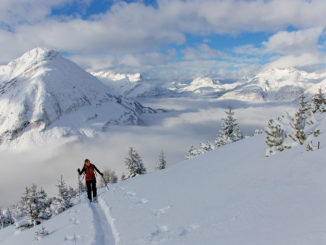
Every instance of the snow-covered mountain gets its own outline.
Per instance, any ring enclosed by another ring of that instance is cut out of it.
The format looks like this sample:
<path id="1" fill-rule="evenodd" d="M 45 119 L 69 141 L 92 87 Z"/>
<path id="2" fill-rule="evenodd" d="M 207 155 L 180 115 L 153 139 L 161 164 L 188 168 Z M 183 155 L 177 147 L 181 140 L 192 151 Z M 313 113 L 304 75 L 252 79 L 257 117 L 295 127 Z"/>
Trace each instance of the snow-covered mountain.
<path id="1" fill-rule="evenodd" d="M 134 98 L 152 98 L 173 97 L 177 96 L 175 92 L 167 88 L 161 83 L 159 84 L 154 81 L 148 81 L 143 79 L 140 73 L 131 74 L 127 74 L 117 73 L 111 71 L 107 71 L 103 70 L 105 71 L 89 72 L 96 77 L 111 89 L 116 95 L 120 95 L 125 97 Z"/>
<path id="2" fill-rule="evenodd" d="M 99 204 L 88 204 L 85 195 L 78 205 L 42 224 L 48 232 L 47 236 L 36 243 L 45 245 L 68 244 L 88 245 L 93 244 L 150 245 L 154 244 L 171 245 L 194 245 L 203 244 L 211 245 L 220 244 L 245 245 L 262 244 L 266 245 L 315 244 L 324 244 L 326 240 L 325 234 L 326 220 L 325 208 L 326 204 L 326 167 L 325 163 L 326 141 L 326 119 L 324 115 L 317 120 L 316 125 L 321 131 L 319 138 L 321 148 L 309 153 L 304 146 L 299 146 L 267 158 L 266 153 L 265 135 L 258 135 L 219 148 L 191 160 L 185 161 L 161 171 L 157 171 L 112 185 L 109 191 L 103 189 L 99 191 Z M 25 231 L 17 231 L 13 226 L 0 230 L 0 243 L 4 245 L 35 244 L 35 232 L 41 229 L 41 225 Z"/>
<path id="3" fill-rule="evenodd" d="M 319 87 L 324 87 L 326 80 L 326 73 L 317 73 L 313 72 L 309 73 L 305 71 L 300 70 L 290 67 L 292 68 L 273 68 L 262 71 L 252 78 L 244 82 L 232 90 L 225 93 L 220 99 L 237 99 L 249 101 L 291 101 L 297 98 L 301 93 L 305 91 L 309 93 L 316 93 Z"/>
<path id="4" fill-rule="evenodd" d="M 292 101 L 298 97 L 303 91 L 313 94 L 321 87 L 325 87 L 326 81 L 326 73 L 308 72 L 291 67 L 287 68 L 274 68 L 266 69 L 251 77 L 242 78 L 235 82 L 231 83 L 224 83 L 216 79 L 209 77 L 199 77 L 187 82 L 175 82 L 157 83 L 154 81 L 147 81 L 142 78 L 139 73 L 133 74 L 116 74 L 112 72 L 101 71 L 93 74 L 114 90 L 116 94 L 119 94 L 133 98 L 142 97 L 164 97 L 205 96 L 217 98 L 222 100 L 225 99 L 249 101 L 253 102 L 274 101 Z"/>
<path id="5" fill-rule="evenodd" d="M 128 94 L 130 90 L 134 89 L 138 84 L 141 80 L 141 76 L 140 73 L 131 74 L 127 74 L 117 73 L 110 71 L 100 71 L 96 72 L 90 72 L 90 73 L 112 89 L 115 94 L 119 94 L 124 95 Z"/>
<path id="6" fill-rule="evenodd" d="M 232 83 L 222 83 L 214 80 L 208 77 L 199 77 L 188 83 L 175 84 L 174 89 L 179 92 L 187 92 L 192 94 L 215 97 L 221 100 L 226 99 L 248 101 L 252 102 L 275 101 L 294 101 L 301 93 L 305 91 L 312 94 L 316 92 L 321 86 L 323 88 L 326 83 L 326 72 L 324 73 L 307 72 L 290 67 L 291 68 L 275 68 L 264 70 L 252 77 L 248 78 L 243 78 L 236 82 Z"/>
<path id="7" fill-rule="evenodd" d="M 211 96 L 218 97 L 225 93 L 226 92 L 231 90 L 240 85 L 239 81 L 234 83 L 228 84 L 224 84 L 217 80 L 213 80 L 212 78 L 208 77 L 197 77 L 189 83 L 178 83 L 174 82 L 170 88 L 171 90 L 176 91 L 180 94 L 183 95 L 185 94 L 192 95 L 194 94 L 200 96 Z"/>
<path id="8" fill-rule="evenodd" d="M 42 48 L 35 48 L 9 63 L 8 65 L 0 67 L 0 143 L 4 144 L 23 141 L 40 143 L 50 138 L 59 138 L 71 136 L 91 136 L 106 129 L 109 125 L 141 124 L 140 114 L 155 111 L 147 108 L 136 102 L 112 95 L 110 89 L 93 76 L 72 62 L 61 56 L 58 52 Z"/>

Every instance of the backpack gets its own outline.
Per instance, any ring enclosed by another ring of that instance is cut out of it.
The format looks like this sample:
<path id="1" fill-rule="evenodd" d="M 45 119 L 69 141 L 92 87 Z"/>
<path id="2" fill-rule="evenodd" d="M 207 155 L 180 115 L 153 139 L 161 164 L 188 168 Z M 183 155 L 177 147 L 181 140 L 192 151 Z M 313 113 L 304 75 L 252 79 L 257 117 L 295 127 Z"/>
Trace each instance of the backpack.
<path id="1" fill-rule="evenodd" d="M 91 166 L 87 166 L 86 164 L 84 164 L 85 172 L 85 180 L 87 181 L 91 181 L 96 179 L 95 176 L 94 165 L 92 164 L 89 165 Z"/>

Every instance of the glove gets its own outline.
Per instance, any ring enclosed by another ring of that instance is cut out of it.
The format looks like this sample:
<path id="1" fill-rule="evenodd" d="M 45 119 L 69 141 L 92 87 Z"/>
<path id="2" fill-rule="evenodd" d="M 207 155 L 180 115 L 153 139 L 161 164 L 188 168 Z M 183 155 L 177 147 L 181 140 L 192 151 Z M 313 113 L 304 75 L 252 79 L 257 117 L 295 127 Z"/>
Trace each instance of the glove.
<path id="1" fill-rule="evenodd" d="M 100 174 L 103 178 L 103 173 L 101 173 Z"/>
<path id="2" fill-rule="evenodd" d="M 77 171 L 80 175 L 80 169 L 78 167 Z"/>

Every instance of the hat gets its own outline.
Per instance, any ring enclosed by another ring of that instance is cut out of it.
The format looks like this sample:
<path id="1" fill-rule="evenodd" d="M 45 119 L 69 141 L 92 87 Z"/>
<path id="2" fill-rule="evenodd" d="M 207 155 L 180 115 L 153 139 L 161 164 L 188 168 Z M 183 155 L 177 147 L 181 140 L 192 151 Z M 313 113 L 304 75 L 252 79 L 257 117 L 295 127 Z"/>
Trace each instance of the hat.
<path id="1" fill-rule="evenodd" d="M 83 162 L 87 163 L 85 162 L 90 162 L 90 160 L 89 159 L 85 159 L 86 160 Z"/>

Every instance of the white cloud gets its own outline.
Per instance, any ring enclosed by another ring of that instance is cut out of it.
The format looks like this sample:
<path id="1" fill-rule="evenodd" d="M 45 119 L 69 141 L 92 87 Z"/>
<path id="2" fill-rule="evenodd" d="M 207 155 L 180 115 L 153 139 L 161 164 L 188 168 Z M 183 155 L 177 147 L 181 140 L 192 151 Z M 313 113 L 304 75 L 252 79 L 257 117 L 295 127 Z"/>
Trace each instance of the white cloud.
<path id="1" fill-rule="evenodd" d="M 309 67 L 320 64 L 324 64 L 326 63 L 326 59 L 322 56 L 318 54 L 310 53 L 303 53 L 305 54 L 295 55 L 288 55 L 280 57 L 275 58 L 272 62 L 266 65 L 267 68 L 278 67 L 297 67 L 304 68 Z"/>
<path id="2" fill-rule="evenodd" d="M 36 22 L 44 20 L 51 12 L 52 7 L 59 7 L 65 4 L 69 4 L 76 0 L 45 0 L 47 1 L 41 0 L 0 0 L 0 22 L 6 24 L 14 29 L 18 24 L 25 23 L 32 24 Z"/>
<path id="3" fill-rule="evenodd" d="M 234 34 L 245 32 L 265 31 L 270 32 L 280 31 L 290 25 L 305 30 L 292 33 L 280 32 L 271 37 L 265 44 L 266 49 L 261 49 L 251 46 L 250 52 L 254 52 L 258 58 L 266 52 L 277 52 L 295 55 L 312 51 L 322 28 L 325 24 L 324 17 L 326 10 L 326 1 L 316 0 L 310 2 L 303 0 L 272 0 L 268 1 L 254 0 L 159 0 L 157 8 L 146 6 L 140 1 L 128 4 L 116 1 L 112 8 L 101 14 L 92 16 L 87 19 L 82 19 L 77 15 L 66 17 L 50 16 L 51 8 L 79 2 L 76 0 L 3 0 L 0 4 L 0 21 L 9 24 L 14 31 L 9 31 L 5 28 L 0 29 L 0 62 L 5 63 L 26 51 L 37 46 L 43 46 L 73 53 L 72 59 L 89 68 L 96 69 L 114 67 L 135 69 L 141 67 L 144 71 L 157 66 L 170 68 L 174 65 L 179 68 L 194 69 L 191 73 L 206 72 L 219 66 L 219 73 L 229 74 L 236 71 L 228 70 L 222 71 L 220 67 L 230 67 L 234 61 L 234 67 L 246 71 L 252 70 L 252 62 L 243 58 L 235 59 L 227 57 L 205 44 L 201 44 L 196 48 L 184 48 L 184 58 L 188 63 L 181 62 L 175 65 L 175 55 L 161 53 L 162 49 L 168 48 L 170 44 L 185 44 L 187 34 L 201 35 L 214 34 Z M 223 66 L 219 63 L 210 60 L 221 56 L 228 61 Z M 239 55 L 249 51 L 248 47 L 236 50 Z M 90 0 L 81 1 L 87 6 Z"/>
<path id="4" fill-rule="evenodd" d="M 191 0 L 187 1 L 175 0 L 158 0 L 158 8 L 147 6 L 139 2 L 128 4 L 119 2 L 104 14 L 93 16 L 86 21 L 76 17 L 64 19 L 59 19 L 49 16 L 52 7 L 59 5 L 70 3 L 75 0 L 44 1 L 40 0 L 29 1 L 25 0 L 15 1 L 3 0 L 0 5 L 0 15 L 3 22 L 11 24 L 14 30 L 13 38 L 25 40 L 27 46 L 31 48 L 39 43 L 62 50 L 79 52 L 90 51 L 107 51 L 117 53 L 151 51 L 159 49 L 171 43 L 182 44 L 185 40 L 185 34 L 188 33 L 197 35 L 216 34 L 262 31 L 278 31 L 289 25 L 301 28 L 325 25 L 324 16 L 326 9 L 326 2 L 321 0 L 309 2 L 302 0 L 245 1 L 225 0 L 214 1 L 210 0 Z M 1 49 L 6 50 L 6 46 Z"/>
<path id="5" fill-rule="evenodd" d="M 323 30 L 322 26 L 317 28 L 313 28 L 309 29 L 290 32 L 284 31 L 279 32 L 274 35 L 270 37 L 268 41 L 263 43 L 269 52 L 274 52 L 284 54 L 300 54 L 310 52 L 316 52 L 318 40 L 321 35 Z"/>
<path id="6" fill-rule="evenodd" d="M 222 58 L 226 58 L 226 55 L 219 51 L 215 49 L 210 48 L 207 44 L 201 44 L 196 48 L 189 48 L 191 47 L 186 48 L 182 51 L 184 55 L 184 59 L 186 60 L 190 60 L 209 59 Z"/>

